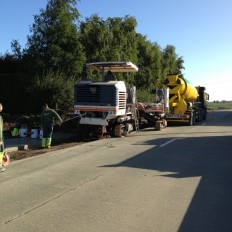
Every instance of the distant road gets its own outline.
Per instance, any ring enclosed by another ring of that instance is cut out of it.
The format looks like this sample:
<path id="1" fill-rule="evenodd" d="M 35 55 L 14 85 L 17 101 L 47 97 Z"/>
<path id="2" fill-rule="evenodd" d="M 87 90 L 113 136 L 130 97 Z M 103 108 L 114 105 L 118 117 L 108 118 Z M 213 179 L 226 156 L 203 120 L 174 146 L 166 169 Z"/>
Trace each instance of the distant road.
<path id="1" fill-rule="evenodd" d="M 193 126 L 168 127 L 160 131 L 155 131 L 151 128 L 134 133 L 125 138 L 113 138 L 101 140 L 62 150 L 14 162 L 9 165 L 6 172 L 0 174 L 0 203 L 1 207 L 0 232 L 54 232 L 173 232 L 232 232 L 232 226 L 232 130 L 232 111 L 218 111 L 209 113 L 207 120 Z"/>

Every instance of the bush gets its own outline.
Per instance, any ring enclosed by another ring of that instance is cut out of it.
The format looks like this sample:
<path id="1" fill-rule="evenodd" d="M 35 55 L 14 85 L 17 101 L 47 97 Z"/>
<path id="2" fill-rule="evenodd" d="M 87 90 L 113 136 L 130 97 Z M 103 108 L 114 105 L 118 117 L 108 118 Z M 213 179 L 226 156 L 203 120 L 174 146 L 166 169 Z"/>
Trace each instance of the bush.
<path id="1" fill-rule="evenodd" d="M 37 76 L 35 81 L 33 85 L 29 90 L 28 88 L 28 93 L 30 96 L 31 102 L 30 108 L 31 108 L 33 112 L 41 112 L 42 108 L 42 105 L 45 101 L 52 108 L 54 108 L 62 110 L 68 110 L 73 107 L 74 101 L 74 86 L 75 82 L 74 78 L 67 78 L 63 73 L 59 73 L 49 72 L 48 73 L 42 76 Z"/>
<path id="2" fill-rule="evenodd" d="M 137 99 L 138 101 L 146 103 L 147 102 L 154 102 L 155 98 L 155 95 L 154 94 L 149 92 L 145 90 L 143 90 L 137 89 Z"/>

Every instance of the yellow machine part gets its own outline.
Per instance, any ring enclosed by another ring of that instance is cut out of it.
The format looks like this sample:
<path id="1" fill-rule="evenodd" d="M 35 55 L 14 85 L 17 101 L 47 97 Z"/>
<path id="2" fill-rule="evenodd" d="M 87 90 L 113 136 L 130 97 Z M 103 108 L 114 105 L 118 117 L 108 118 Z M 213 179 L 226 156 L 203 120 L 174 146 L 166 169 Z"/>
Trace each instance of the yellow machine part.
<path id="1" fill-rule="evenodd" d="M 196 102 L 198 95 L 197 89 L 186 80 L 182 78 L 177 75 L 168 75 L 164 83 L 165 83 L 164 86 L 165 88 L 169 88 L 169 106 L 172 114 L 184 114 L 188 107 L 187 103 L 190 102 Z"/>

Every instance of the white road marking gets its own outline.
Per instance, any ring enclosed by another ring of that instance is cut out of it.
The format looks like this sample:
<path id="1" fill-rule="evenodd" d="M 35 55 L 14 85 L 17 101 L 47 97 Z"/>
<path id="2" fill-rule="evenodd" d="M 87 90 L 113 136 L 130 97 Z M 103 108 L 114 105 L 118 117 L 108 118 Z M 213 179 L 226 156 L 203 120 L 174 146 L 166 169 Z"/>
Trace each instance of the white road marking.
<path id="1" fill-rule="evenodd" d="M 160 145 L 160 147 L 163 147 L 169 144 L 170 143 L 174 142 L 176 140 L 180 138 L 175 138 L 173 139 L 172 139 L 165 143 Z"/>

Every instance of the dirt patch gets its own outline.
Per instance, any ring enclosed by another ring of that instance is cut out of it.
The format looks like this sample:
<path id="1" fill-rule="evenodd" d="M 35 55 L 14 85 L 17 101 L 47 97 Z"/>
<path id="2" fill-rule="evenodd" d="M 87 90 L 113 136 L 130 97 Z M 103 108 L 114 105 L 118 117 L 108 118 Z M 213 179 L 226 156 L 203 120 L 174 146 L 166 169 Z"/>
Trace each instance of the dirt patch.
<path id="1" fill-rule="evenodd" d="M 6 153 L 10 156 L 11 163 L 12 162 L 16 160 L 19 160 L 43 154 L 49 152 L 67 148 L 78 145 L 79 145 L 85 142 L 78 140 L 79 141 L 73 139 L 68 141 L 56 141 L 54 140 L 51 148 L 47 149 L 42 149 L 39 147 L 32 148 L 25 150 L 21 150 L 9 152 Z M 66 114 L 64 119 L 64 123 L 62 123 L 62 126 L 54 126 L 54 131 L 59 131 L 75 133 L 78 135 L 79 131 L 78 124 L 79 120 L 75 115 L 71 114 Z M 17 119 L 19 115 L 12 115 L 6 114 L 2 114 L 4 125 L 4 129 L 3 133 L 5 138 L 11 138 L 12 136 L 12 131 L 15 125 Z"/>
<path id="2" fill-rule="evenodd" d="M 80 141 L 78 142 L 69 142 L 58 144 L 53 145 L 51 148 L 47 149 L 36 148 L 24 150 L 21 150 L 9 152 L 7 153 L 10 157 L 10 161 L 12 162 L 14 161 L 23 159 L 39 155 L 46 153 L 55 151 L 71 147 L 79 145 L 85 143 Z"/>

